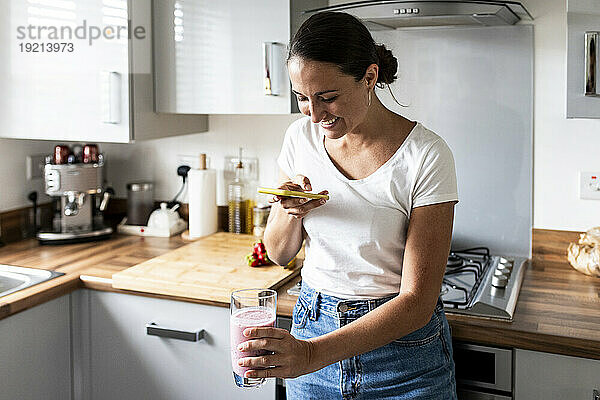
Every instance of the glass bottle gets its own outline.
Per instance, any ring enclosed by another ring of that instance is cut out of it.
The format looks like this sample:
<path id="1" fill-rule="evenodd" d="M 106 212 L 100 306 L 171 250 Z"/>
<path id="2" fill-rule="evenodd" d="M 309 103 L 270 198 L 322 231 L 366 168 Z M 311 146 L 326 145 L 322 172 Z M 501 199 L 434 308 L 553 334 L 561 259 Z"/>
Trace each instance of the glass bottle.
<path id="1" fill-rule="evenodd" d="M 244 177 L 244 172 L 241 154 L 241 149 L 238 163 L 235 169 L 235 178 L 228 186 L 228 206 L 229 228 L 229 232 L 236 233 L 251 233 L 253 228 L 252 209 L 254 202 L 250 200 L 248 191 L 249 186 Z"/>

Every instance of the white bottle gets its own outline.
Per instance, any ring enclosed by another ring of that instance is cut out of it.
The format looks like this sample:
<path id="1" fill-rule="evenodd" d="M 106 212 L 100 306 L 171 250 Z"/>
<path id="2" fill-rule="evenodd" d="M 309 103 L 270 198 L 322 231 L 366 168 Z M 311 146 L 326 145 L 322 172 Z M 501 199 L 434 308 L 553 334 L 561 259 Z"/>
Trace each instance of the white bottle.
<path id="1" fill-rule="evenodd" d="M 218 227 L 217 223 L 218 211 L 216 201 L 216 171 L 211 169 L 206 169 L 206 154 L 200 154 L 200 169 L 191 169 L 188 173 L 188 193 L 189 215 L 189 238 L 197 238 L 211 234 L 216 232 Z"/>

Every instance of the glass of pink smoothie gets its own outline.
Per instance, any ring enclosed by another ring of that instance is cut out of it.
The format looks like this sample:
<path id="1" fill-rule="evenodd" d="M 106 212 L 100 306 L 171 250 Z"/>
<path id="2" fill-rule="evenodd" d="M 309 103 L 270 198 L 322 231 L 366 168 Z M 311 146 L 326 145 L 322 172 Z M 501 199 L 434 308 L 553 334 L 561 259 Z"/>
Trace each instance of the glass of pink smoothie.
<path id="1" fill-rule="evenodd" d="M 230 322 L 231 356 L 234 380 L 237 386 L 242 387 L 254 387 L 258 386 L 264 382 L 266 378 L 248 378 L 244 377 L 245 372 L 251 368 L 238 366 L 238 361 L 240 358 L 264 355 L 269 352 L 263 351 L 252 351 L 242 352 L 237 349 L 239 344 L 248 340 L 243 334 L 244 330 L 249 327 L 275 327 L 277 294 L 274 290 L 266 289 L 245 289 L 235 291 L 231 293 L 230 314 Z"/>

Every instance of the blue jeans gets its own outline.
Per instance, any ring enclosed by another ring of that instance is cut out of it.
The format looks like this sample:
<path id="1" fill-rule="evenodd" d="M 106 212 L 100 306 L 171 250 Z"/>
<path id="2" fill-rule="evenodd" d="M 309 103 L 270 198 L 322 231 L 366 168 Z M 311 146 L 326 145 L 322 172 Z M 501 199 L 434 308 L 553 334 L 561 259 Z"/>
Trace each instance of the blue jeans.
<path id="1" fill-rule="evenodd" d="M 294 379 L 286 379 L 287 400 L 318 400 L 341 399 L 346 400 L 391 399 L 397 400 L 408 399 L 433 399 L 438 400 L 456 399 L 455 375 L 450 332 L 441 301 L 439 301 L 430 320 L 425 326 L 389 344 L 369 352 L 332 364 L 317 371 Z M 326 334 L 355 320 L 394 297 L 369 300 L 346 300 L 317 292 L 303 284 L 301 293 L 293 311 L 292 335 L 300 339 L 307 339 Z"/>

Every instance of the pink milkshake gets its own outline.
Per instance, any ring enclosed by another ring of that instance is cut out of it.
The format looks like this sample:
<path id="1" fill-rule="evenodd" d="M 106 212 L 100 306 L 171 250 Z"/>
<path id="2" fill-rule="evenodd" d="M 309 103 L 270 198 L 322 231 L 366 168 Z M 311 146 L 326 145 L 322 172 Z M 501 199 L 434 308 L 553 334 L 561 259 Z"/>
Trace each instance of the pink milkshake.
<path id="1" fill-rule="evenodd" d="M 268 353 L 267 351 L 254 351 L 242 352 L 237 349 L 239 344 L 250 339 L 243 335 L 243 331 L 249 327 L 275 327 L 275 310 L 260 306 L 255 307 L 247 307 L 236 311 L 231 315 L 230 320 L 231 355 L 234 378 L 237 385 L 243 387 L 256 386 L 264 382 L 264 378 L 245 378 L 244 373 L 251 368 L 238 366 L 238 361 L 240 358 L 264 355 Z"/>

